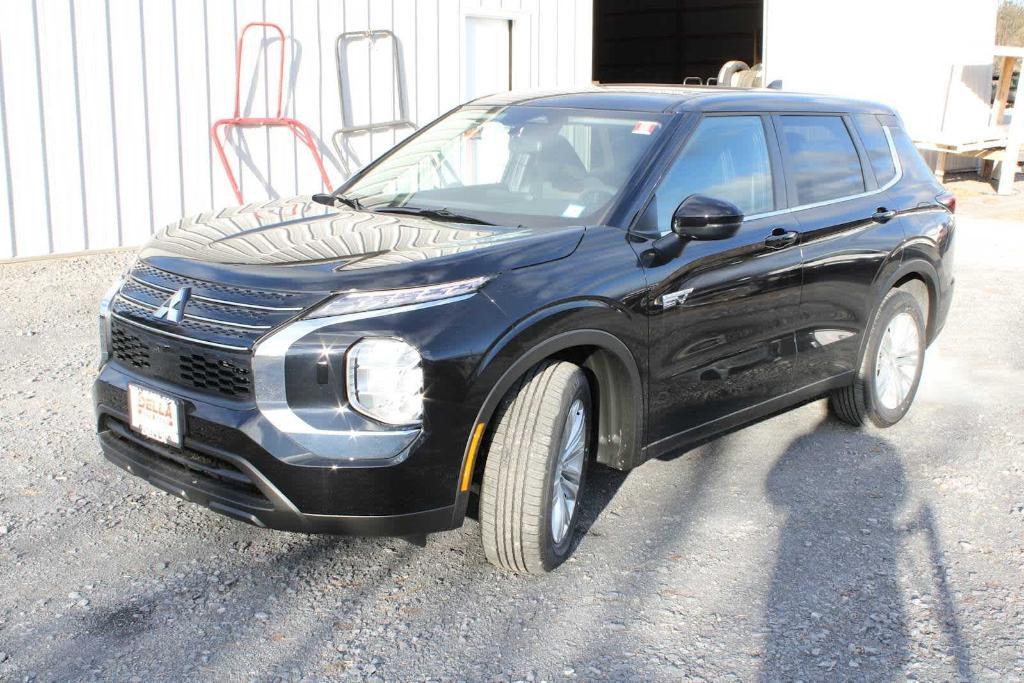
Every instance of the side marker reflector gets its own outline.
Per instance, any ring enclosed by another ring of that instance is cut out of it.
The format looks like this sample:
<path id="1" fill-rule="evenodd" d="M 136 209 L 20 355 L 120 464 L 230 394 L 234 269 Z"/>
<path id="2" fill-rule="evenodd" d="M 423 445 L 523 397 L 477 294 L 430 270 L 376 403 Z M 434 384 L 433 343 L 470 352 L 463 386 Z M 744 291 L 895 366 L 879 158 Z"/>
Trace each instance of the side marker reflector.
<path id="1" fill-rule="evenodd" d="M 478 423 L 474 430 L 461 478 L 460 491 L 464 492 L 468 491 L 472 478 L 473 468 L 478 450 L 485 427 L 484 423 Z"/>

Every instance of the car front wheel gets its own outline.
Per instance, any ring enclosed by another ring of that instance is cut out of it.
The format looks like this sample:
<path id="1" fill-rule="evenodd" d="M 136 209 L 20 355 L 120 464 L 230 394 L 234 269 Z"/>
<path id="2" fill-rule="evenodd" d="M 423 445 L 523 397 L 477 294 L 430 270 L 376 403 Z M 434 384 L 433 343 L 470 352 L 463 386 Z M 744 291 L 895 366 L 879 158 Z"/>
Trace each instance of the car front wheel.
<path id="1" fill-rule="evenodd" d="M 578 366 L 562 361 L 545 361 L 531 370 L 515 384 L 496 411 L 481 488 L 480 517 L 484 549 L 488 560 L 497 566 L 517 572 L 542 573 L 555 568 L 567 559 L 574 548 L 586 466 L 591 447 L 591 394 L 586 375 Z"/>

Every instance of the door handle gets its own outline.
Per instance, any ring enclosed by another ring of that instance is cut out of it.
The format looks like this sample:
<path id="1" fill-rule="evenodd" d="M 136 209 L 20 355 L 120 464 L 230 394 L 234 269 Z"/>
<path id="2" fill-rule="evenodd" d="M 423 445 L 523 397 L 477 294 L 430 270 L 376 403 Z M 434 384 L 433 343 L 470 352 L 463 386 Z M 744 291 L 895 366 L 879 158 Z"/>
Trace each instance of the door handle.
<path id="1" fill-rule="evenodd" d="M 879 223 L 886 223 L 898 214 L 896 210 L 889 210 L 880 206 L 872 216 L 872 220 Z"/>
<path id="2" fill-rule="evenodd" d="M 775 228 L 772 232 L 765 240 L 765 245 L 771 249 L 781 249 L 795 244 L 799 238 L 799 233 L 795 231 L 788 231 L 783 228 Z"/>

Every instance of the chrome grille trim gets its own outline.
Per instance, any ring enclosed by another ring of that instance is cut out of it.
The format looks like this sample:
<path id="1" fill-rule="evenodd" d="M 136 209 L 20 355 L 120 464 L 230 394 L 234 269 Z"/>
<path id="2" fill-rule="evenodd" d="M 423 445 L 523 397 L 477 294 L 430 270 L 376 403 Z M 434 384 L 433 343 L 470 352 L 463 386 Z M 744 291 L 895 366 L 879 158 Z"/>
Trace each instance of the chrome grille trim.
<path id="1" fill-rule="evenodd" d="M 272 325 L 252 325 L 232 322 L 224 320 L 209 318 L 188 313 L 185 313 L 183 318 L 224 326 L 256 331 L 263 331 L 271 329 Z M 142 301 L 120 291 L 118 296 L 135 305 L 148 311 L 156 311 L 159 307 Z M 197 299 L 201 299 L 201 297 L 193 297 Z M 148 286 L 154 286 L 147 283 Z"/>
<path id="2" fill-rule="evenodd" d="M 305 307 L 279 307 L 253 304 L 249 304 L 209 297 L 196 294 L 192 294 L 190 298 L 221 305 L 258 310 L 278 312 L 295 312 L 302 311 Z M 129 273 L 129 279 L 141 285 L 164 292 L 170 295 L 178 290 L 170 288 L 147 281 L 138 277 L 133 273 Z"/>
<path id="3" fill-rule="evenodd" d="M 205 340 L 198 338 L 175 334 L 161 329 L 140 323 L 115 312 L 111 312 L 111 316 L 126 324 L 148 331 L 148 332 L 173 338 L 182 341 L 233 351 L 249 352 L 250 346 L 240 346 L 218 343 Z"/>

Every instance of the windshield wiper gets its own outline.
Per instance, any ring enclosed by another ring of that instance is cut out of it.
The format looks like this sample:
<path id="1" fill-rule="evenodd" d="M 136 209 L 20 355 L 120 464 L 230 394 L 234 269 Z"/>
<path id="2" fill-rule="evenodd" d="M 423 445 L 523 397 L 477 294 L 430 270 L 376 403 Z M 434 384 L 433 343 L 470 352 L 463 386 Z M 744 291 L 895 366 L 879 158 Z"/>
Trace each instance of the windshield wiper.
<path id="1" fill-rule="evenodd" d="M 320 193 L 312 195 L 312 201 L 335 208 L 339 202 L 355 210 L 363 210 L 362 203 L 358 198 L 332 194 Z"/>
<path id="2" fill-rule="evenodd" d="M 381 213 L 391 213 L 415 215 L 425 217 L 467 223 L 483 225 L 493 225 L 495 224 L 476 217 L 454 212 L 445 207 L 435 209 L 427 208 L 403 206 L 397 206 L 395 207 L 382 207 L 372 209 L 376 212 Z"/>

